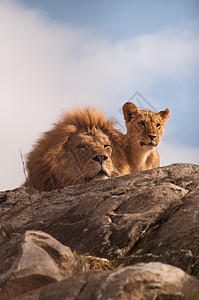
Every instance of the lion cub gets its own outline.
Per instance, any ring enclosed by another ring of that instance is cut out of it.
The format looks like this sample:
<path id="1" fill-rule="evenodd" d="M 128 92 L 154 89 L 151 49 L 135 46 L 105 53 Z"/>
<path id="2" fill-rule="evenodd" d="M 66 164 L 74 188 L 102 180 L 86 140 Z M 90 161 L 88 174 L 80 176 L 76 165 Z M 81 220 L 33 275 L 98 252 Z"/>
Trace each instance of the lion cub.
<path id="1" fill-rule="evenodd" d="M 159 166 L 159 155 L 156 147 L 159 143 L 164 133 L 164 127 L 166 120 L 170 117 L 168 107 L 166 110 L 155 113 L 149 110 L 138 110 L 135 104 L 128 102 L 123 105 L 123 112 L 127 130 L 124 140 L 124 150 L 126 154 L 128 162 L 131 168 L 131 172 L 135 172 L 143 170 L 151 169 Z"/>

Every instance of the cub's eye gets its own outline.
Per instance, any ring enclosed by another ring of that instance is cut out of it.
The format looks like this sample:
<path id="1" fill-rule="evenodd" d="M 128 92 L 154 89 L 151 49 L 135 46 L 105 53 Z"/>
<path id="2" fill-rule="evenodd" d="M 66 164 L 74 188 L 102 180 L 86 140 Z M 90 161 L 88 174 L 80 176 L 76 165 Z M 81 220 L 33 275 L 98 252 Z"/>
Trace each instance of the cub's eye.
<path id="1" fill-rule="evenodd" d="M 139 125 L 143 127 L 145 127 L 145 123 L 146 122 L 142 121 L 138 123 L 140 124 Z"/>
<path id="2" fill-rule="evenodd" d="M 158 122 L 156 125 L 157 128 L 160 128 L 161 126 L 160 122 L 159 124 Z"/>
<path id="3" fill-rule="evenodd" d="M 105 150 L 106 149 L 109 149 L 111 147 L 109 146 L 111 145 L 108 144 L 104 145 Z"/>

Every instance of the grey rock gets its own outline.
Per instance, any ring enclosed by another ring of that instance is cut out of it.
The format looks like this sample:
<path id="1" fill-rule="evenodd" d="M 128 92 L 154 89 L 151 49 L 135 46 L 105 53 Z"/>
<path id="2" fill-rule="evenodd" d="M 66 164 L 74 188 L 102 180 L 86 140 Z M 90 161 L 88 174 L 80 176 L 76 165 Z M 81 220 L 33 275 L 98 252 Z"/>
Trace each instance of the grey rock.
<path id="1" fill-rule="evenodd" d="M 11 191 L 0 192 L 0 260 L 4 260 L 6 248 L 10 258 L 4 267 L 2 285 L 5 289 L 6 276 L 17 262 L 16 255 L 21 256 L 21 247 L 19 241 L 14 248 L 6 246 L 10 245 L 28 230 L 41 230 L 51 235 L 60 242 L 81 254 L 89 254 L 113 260 L 116 265 L 128 270 L 137 263 L 144 263 L 149 264 L 156 262 L 167 264 L 180 268 L 188 274 L 193 275 L 199 280 L 199 166 L 190 164 L 175 164 L 169 166 L 136 173 L 108 180 L 67 187 L 61 190 L 40 193 L 34 189 L 22 187 Z M 104 272 L 94 271 L 87 274 L 80 274 L 78 278 L 72 277 L 64 280 L 52 277 L 54 281 L 62 280 L 53 284 L 47 283 L 49 288 L 54 285 L 64 284 L 69 285 L 69 280 L 76 282 L 73 286 L 78 295 L 70 297 L 80 297 L 84 284 L 95 276 L 100 279 Z M 153 299 L 187 299 L 176 295 L 169 298 L 163 295 Z M 79 268 L 80 272 L 87 267 Z M 123 299 L 134 299 L 129 297 Z"/>
<path id="2" fill-rule="evenodd" d="M 86 262 L 81 265 L 68 247 L 62 245 L 56 240 L 46 233 L 39 231 L 28 231 L 23 235 L 13 238 L 7 243 L 0 247 L 0 256 L 1 260 L 0 273 L 0 299 L 10 299 L 14 296 L 40 287 L 56 281 L 62 280 L 77 273 L 86 269 Z"/>
<path id="3" fill-rule="evenodd" d="M 38 299 L 47 300 L 61 299 L 64 300 L 72 299 L 83 300 L 124 300 L 128 299 L 133 300 L 148 300 L 159 299 L 170 300 L 174 299 L 183 300 L 199 299 L 199 281 L 181 270 L 175 267 L 159 263 L 150 263 L 146 264 L 139 264 L 129 267 L 118 268 L 113 271 L 95 272 L 85 273 L 79 276 L 74 277 L 52 284 L 16 298 L 22 300 L 40 300 Z"/>

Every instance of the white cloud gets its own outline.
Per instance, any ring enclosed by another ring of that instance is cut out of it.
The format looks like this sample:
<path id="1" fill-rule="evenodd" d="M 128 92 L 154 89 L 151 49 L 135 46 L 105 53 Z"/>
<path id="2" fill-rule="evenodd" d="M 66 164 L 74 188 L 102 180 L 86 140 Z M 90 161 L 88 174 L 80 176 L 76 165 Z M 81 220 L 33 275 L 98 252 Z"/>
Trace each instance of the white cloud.
<path id="1" fill-rule="evenodd" d="M 52 22 L 36 11 L 32 11 L 11 1 L 0 1 L 0 38 L 1 42 L 0 53 L 0 97 L 1 101 L 0 118 L 1 140 L 0 155 L 2 159 L 1 166 L 0 189 L 13 188 L 23 182 L 22 166 L 19 153 L 20 148 L 24 154 L 29 151 L 32 143 L 43 130 L 47 130 L 60 112 L 62 108 L 70 108 L 76 105 L 98 105 L 109 114 L 114 116 L 123 103 L 121 102 L 127 93 L 137 90 L 146 90 L 160 78 L 178 78 L 186 74 L 191 74 L 198 66 L 199 38 L 191 32 L 184 32 L 179 36 L 171 32 L 141 36 L 131 39 L 113 43 L 105 39 L 96 37 L 91 33 L 81 28 L 72 28 L 63 24 Z"/>

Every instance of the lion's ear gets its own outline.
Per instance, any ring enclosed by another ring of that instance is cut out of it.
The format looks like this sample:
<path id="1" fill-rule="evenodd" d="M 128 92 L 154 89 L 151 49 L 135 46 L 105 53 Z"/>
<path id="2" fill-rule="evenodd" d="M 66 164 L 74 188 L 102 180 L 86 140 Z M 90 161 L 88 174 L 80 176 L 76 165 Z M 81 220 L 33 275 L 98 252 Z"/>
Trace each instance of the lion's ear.
<path id="1" fill-rule="evenodd" d="M 126 102 L 123 106 L 123 110 L 124 118 L 126 122 L 126 123 L 131 122 L 129 121 L 133 118 L 132 117 L 139 113 L 139 111 L 135 104 L 134 104 L 130 102 Z"/>
<path id="2" fill-rule="evenodd" d="M 168 108 L 167 107 L 164 111 L 160 111 L 158 114 L 162 119 L 165 123 L 167 119 L 170 118 L 170 113 Z"/>

